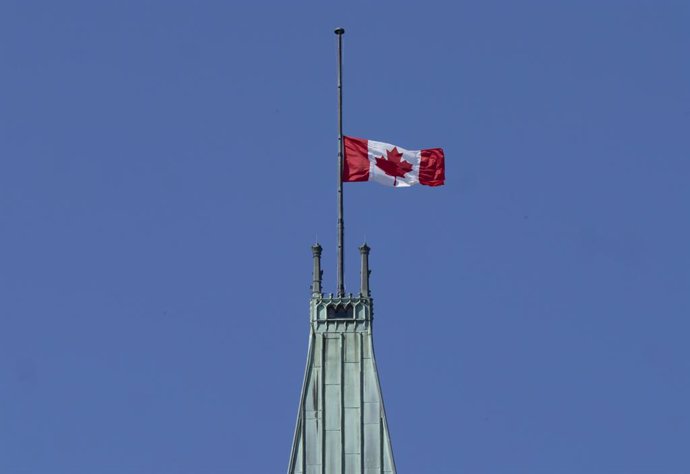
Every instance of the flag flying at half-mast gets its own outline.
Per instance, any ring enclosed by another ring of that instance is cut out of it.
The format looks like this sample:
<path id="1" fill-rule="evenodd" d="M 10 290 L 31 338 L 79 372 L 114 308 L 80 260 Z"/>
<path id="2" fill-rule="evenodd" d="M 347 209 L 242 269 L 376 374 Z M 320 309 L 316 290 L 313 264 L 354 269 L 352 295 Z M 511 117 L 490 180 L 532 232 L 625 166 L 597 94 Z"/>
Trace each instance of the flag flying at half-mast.
<path id="1" fill-rule="evenodd" d="M 407 187 L 416 184 L 431 186 L 439 186 L 444 184 L 445 177 L 444 156 L 443 149 L 439 148 L 416 150 L 407 150 L 391 144 L 369 140 L 344 136 L 344 159 L 342 175 L 342 182 L 375 181 L 388 186 Z"/>

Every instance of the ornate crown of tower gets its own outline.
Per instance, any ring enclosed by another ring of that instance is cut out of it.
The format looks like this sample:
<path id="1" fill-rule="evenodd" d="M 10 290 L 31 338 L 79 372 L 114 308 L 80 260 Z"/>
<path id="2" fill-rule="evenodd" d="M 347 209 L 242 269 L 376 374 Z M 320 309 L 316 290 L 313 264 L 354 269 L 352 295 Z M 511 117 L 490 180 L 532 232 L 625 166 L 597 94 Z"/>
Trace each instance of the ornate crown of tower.
<path id="1" fill-rule="evenodd" d="M 313 248 L 313 278 L 310 305 L 310 338 L 306 367 L 288 473 L 313 474 L 380 474 L 396 472 L 374 354 L 372 337 L 373 303 L 369 289 L 368 245 L 364 244 L 360 247 L 361 259 L 361 283 L 359 295 L 322 295 L 321 246 L 316 243 Z"/>

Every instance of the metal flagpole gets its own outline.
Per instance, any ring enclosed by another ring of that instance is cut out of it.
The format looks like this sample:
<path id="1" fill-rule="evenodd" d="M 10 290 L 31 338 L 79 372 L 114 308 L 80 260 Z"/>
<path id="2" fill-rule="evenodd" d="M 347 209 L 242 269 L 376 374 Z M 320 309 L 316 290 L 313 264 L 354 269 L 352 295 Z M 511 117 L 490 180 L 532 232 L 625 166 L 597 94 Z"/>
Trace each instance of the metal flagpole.
<path id="1" fill-rule="evenodd" d="M 344 28 L 338 28 L 334 31 L 338 38 L 338 80 L 337 84 L 338 94 L 338 128 L 339 133 L 338 166 L 338 190 L 337 194 L 338 206 L 338 218 L 337 225 L 338 229 L 337 256 L 337 296 L 341 297 L 345 295 L 344 286 L 344 252 L 343 248 L 344 232 L 343 205 L 343 181 L 342 183 L 344 145 L 343 141 L 342 122 L 342 36 L 345 32 Z"/>

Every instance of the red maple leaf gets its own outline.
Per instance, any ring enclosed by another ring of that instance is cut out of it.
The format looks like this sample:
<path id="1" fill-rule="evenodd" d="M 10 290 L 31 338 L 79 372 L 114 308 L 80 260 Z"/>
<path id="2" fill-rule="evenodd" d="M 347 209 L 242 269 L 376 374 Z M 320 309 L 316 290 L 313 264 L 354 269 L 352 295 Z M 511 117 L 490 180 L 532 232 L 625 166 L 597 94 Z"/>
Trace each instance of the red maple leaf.
<path id="1" fill-rule="evenodd" d="M 397 177 L 403 177 L 414 168 L 412 164 L 402 159 L 403 154 L 398 151 L 396 146 L 391 150 L 387 150 L 387 159 L 383 158 L 383 156 L 376 158 L 376 165 L 388 175 L 394 177 L 394 186 L 397 186 Z"/>

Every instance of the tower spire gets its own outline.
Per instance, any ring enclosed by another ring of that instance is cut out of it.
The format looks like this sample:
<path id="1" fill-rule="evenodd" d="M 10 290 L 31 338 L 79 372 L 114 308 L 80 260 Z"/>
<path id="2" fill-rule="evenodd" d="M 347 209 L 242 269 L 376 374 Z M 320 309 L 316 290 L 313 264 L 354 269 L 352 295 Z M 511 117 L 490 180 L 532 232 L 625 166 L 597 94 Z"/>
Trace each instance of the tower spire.
<path id="1" fill-rule="evenodd" d="M 369 247 L 364 243 L 360 248 L 362 259 L 362 283 L 360 295 L 339 296 L 317 292 L 320 246 L 312 246 L 315 273 L 310 302 L 310 335 L 306 366 L 287 474 L 343 474 L 347 473 L 370 474 L 396 474 L 396 469 L 374 351 L 373 334 L 373 303 L 368 286 L 368 259 Z"/>

